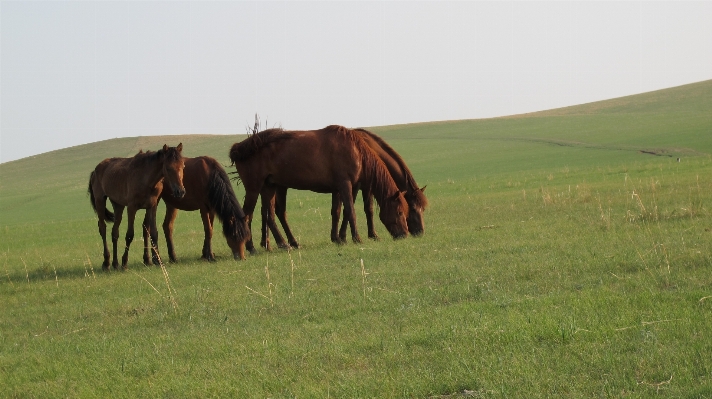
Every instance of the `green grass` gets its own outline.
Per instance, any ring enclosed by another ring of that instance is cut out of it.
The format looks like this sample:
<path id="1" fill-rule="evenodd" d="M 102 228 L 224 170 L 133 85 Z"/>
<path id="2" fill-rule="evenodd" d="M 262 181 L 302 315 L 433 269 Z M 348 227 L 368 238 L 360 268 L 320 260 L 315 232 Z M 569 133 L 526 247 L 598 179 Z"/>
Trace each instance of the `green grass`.
<path id="1" fill-rule="evenodd" d="M 330 196 L 290 190 L 288 208 L 291 225 L 303 246 L 302 250 L 263 252 L 236 263 L 218 229 L 213 240 L 218 263 L 199 262 L 203 228 L 198 213 L 180 213 L 176 223 L 176 249 L 181 262 L 167 266 L 168 281 L 160 269 L 141 266 L 141 243 L 132 245 L 128 272 L 101 273 L 101 242 L 86 193 L 89 172 L 101 159 L 183 141 L 187 156 L 209 154 L 227 165 L 228 147 L 242 137 L 212 136 L 124 138 L 75 147 L 0 165 L 0 397 L 9 397 L 443 397 L 712 397 L 712 80 L 657 92 L 534 114 L 495 119 L 445 122 L 372 128 L 402 153 L 430 200 L 424 237 L 337 246 L 329 242 Z M 365 232 L 365 217 L 358 212 L 360 231 Z"/>

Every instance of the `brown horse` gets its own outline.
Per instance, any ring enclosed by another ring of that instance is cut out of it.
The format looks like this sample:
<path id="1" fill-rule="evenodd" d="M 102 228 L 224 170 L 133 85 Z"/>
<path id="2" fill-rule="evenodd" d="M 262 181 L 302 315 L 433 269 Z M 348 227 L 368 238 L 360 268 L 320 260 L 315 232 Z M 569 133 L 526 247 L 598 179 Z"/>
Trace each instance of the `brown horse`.
<path id="1" fill-rule="evenodd" d="M 425 229 L 424 225 L 423 212 L 428 205 L 428 201 L 424 194 L 425 187 L 419 188 L 410 170 L 400 155 L 380 137 L 373 133 L 364 129 L 354 129 L 361 134 L 365 141 L 384 163 L 388 169 L 399 190 L 405 191 L 405 197 L 409 210 L 407 222 L 409 233 L 415 236 L 422 235 Z M 364 210 L 367 220 L 369 238 L 378 239 L 373 222 L 373 210 L 372 195 L 368 186 L 361 187 L 363 198 Z M 345 240 L 346 234 L 347 220 L 344 218 L 339 235 L 341 242 Z M 332 199 L 332 203 L 341 199 Z"/>
<path id="2" fill-rule="evenodd" d="M 215 261 L 215 256 L 212 250 L 211 242 L 214 218 L 216 213 L 223 226 L 223 233 L 235 259 L 245 259 L 245 243 L 251 236 L 244 213 L 234 193 L 229 177 L 218 161 L 210 157 L 204 156 L 193 158 L 184 158 L 185 166 L 183 178 L 183 183 L 186 189 L 186 195 L 179 199 L 169 191 L 165 191 L 160 195 L 166 206 L 166 214 L 163 224 L 163 228 L 166 238 L 170 261 L 175 263 L 176 257 L 173 242 L 173 229 L 178 210 L 189 211 L 199 210 L 202 218 L 205 236 L 202 252 L 202 258 L 210 261 Z M 145 232 L 143 239 L 147 239 Z"/>
<path id="3" fill-rule="evenodd" d="M 365 142 L 379 157 L 383 161 L 399 189 L 405 192 L 405 198 L 409 208 L 407 221 L 409 233 L 415 236 L 421 235 L 424 231 L 424 224 L 423 213 L 428 204 L 427 199 L 424 194 L 425 187 L 419 188 L 413 176 L 405 162 L 397 152 L 380 137 L 373 133 L 364 129 L 354 129 L 355 132 L 361 135 Z M 270 202 L 272 209 L 263 209 L 262 234 L 261 243 L 263 247 L 269 248 L 269 239 L 267 229 L 267 221 L 270 216 L 267 212 L 274 214 L 276 209 L 276 215 L 285 231 L 289 240 L 289 244 L 295 248 L 299 245 L 294 238 L 286 220 L 286 187 L 277 187 L 275 199 Z M 378 239 L 373 220 L 373 207 L 372 196 L 369 185 L 360 187 L 363 194 L 364 211 L 366 214 L 369 238 Z M 332 240 L 337 237 L 336 232 L 341 211 L 341 197 L 335 192 L 332 199 Z M 346 231 L 349 221 L 344 217 L 336 242 L 344 242 L 346 238 Z M 286 245 L 280 233 L 270 227 L 280 248 Z M 354 199 L 357 194 L 354 190 Z"/>
<path id="4" fill-rule="evenodd" d="M 379 217 L 394 238 L 406 237 L 408 233 L 407 226 L 408 206 L 402 193 L 398 189 L 383 163 L 358 134 L 342 126 L 331 126 L 316 131 L 285 131 L 281 129 L 270 129 L 254 134 L 243 141 L 233 145 L 230 151 L 230 158 L 234 163 L 246 190 L 244 209 L 249 218 L 250 224 L 258 196 L 262 193 L 262 204 L 268 208 L 278 186 L 314 191 L 321 193 L 339 193 L 345 201 L 345 216 L 351 223 L 352 240 L 361 242 L 356 227 L 352 196 L 353 188 L 358 185 L 370 187 L 380 207 Z M 267 223 L 276 229 L 273 217 Z M 250 241 L 248 247 L 251 251 L 255 248 Z"/>
<path id="5" fill-rule="evenodd" d="M 146 220 L 152 221 L 151 237 L 156 243 L 158 234 L 155 225 L 156 206 L 164 185 L 170 188 L 174 196 L 179 198 L 185 195 L 182 179 L 183 173 L 182 143 L 175 147 L 164 146 L 157 152 L 140 152 L 132 158 L 109 158 L 98 164 L 90 176 L 88 188 L 91 204 L 99 218 L 98 225 L 104 246 L 104 256 L 103 269 L 108 271 L 110 258 L 106 240 L 106 221 L 115 223 L 112 230 L 113 258 L 112 267 L 118 269 L 117 246 L 119 235 L 119 228 L 124 208 L 128 208 L 129 221 L 127 230 L 125 251 L 122 258 L 122 268 L 127 269 L 129 247 L 134 237 L 134 220 L 137 209 L 146 209 Z M 115 213 L 110 212 L 106 207 L 106 198 L 110 199 Z M 153 262 L 158 264 L 158 253 L 153 251 Z M 149 264 L 149 258 L 144 253 L 144 263 Z"/>

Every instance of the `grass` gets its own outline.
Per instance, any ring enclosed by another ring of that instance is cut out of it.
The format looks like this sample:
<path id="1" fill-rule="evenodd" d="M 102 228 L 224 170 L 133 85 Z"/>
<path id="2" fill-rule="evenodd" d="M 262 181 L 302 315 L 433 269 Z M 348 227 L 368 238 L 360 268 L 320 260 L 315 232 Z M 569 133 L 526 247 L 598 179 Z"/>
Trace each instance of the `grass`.
<path id="1" fill-rule="evenodd" d="M 653 396 L 702 398 L 712 396 L 712 220 L 709 209 L 712 203 L 712 81 L 658 92 L 531 115 L 486 120 L 446 122 L 374 128 L 404 156 L 430 200 L 424 237 L 337 246 L 329 241 L 330 196 L 292 190 L 289 194 L 289 217 L 302 250 L 263 252 L 236 263 L 219 232 L 213 237 L 217 263 L 199 262 L 203 235 L 199 214 L 181 212 L 176 222 L 176 249 L 180 262 L 164 269 L 141 266 L 140 240 L 132 246 L 128 272 L 100 272 L 101 242 L 85 192 L 89 172 L 101 159 L 183 141 L 188 155 L 209 154 L 227 164 L 227 149 L 238 137 L 206 136 L 117 139 L 59 151 L 0 165 L 0 380 L 1 397 L 209 397 L 647 397 Z M 365 217 L 359 213 L 360 230 L 365 231 Z"/>

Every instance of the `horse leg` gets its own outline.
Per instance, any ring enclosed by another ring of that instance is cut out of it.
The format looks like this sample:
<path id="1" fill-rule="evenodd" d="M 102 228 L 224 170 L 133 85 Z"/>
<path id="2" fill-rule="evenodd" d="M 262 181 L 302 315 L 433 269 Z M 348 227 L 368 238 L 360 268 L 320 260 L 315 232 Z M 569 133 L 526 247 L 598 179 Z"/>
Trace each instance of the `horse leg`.
<path id="1" fill-rule="evenodd" d="M 135 217 L 137 210 L 135 207 L 130 205 L 128 208 L 128 219 L 127 230 L 125 238 L 126 245 L 125 247 L 125 251 L 122 257 L 122 269 L 127 270 L 128 259 L 129 249 L 134 237 L 134 227 Z"/>
<path id="2" fill-rule="evenodd" d="M 296 248 L 301 248 L 292 233 L 287 221 L 286 210 L 286 203 L 287 187 L 278 187 L 276 193 L 276 214 L 285 233 L 289 242 L 289 246 Z"/>
<path id="3" fill-rule="evenodd" d="M 259 195 L 259 191 L 249 190 L 248 191 L 246 187 L 246 192 L 245 199 L 243 205 L 243 210 L 246 216 L 248 224 L 250 231 L 252 231 L 251 227 L 252 223 L 254 209 Z M 246 243 L 246 247 L 248 251 L 252 254 L 256 254 L 257 252 L 254 246 L 252 238 L 250 238 Z"/>
<path id="4" fill-rule="evenodd" d="M 263 221 L 266 219 L 267 225 L 272 233 L 279 248 L 289 248 L 289 246 L 284 239 L 276 225 L 275 220 L 275 212 L 276 192 L 275 188 L 264 186 L 261 193 Z"/>
<path id="5" fill-rule="evenodd" d="M 346 232 L 348 224 L 348 220 L 345 216 L 344 218 L 341 227 L 339 231 L 339 237 L 344 244 L 346 241 Z M 352 192 L 354 203 L 355 204 L 358 192 L 358 186 L 355 186 Z"/>
<path id="6" fill-rule="evenodd" d="M 124 206 L 117 203 L 111 200 L 115 215 L 115 221 L 112 230 L 113 257 L 112 266 L 114 269 L 118 269 L 118 248 L 117 250 L 119 235 L 119 227 L 123 216 Z"/>
<path id="7" fill-rule="evenodd" d="M 152 261 L 154 265 L 160 265 L 159 244 L 158 240 L 159 238 L 156 221 L 157 206 L 152 207 L 148 209 L 147 208 L 146 213 L 149 224 L 151 243 L 151 255 Z"/>
<path id="8" fill-rule="evenodd" d="M 216 261 L 211 247 L 212 232 L 213 228 L 212 223 L 213 219 L 209 210 L 204 208 L 200 209 L 201 218 L 203 223 L 204 231 L 204 242 L 201 259 L 209 261 Z"/>
<path id="9" fill-rule="evenodd" d="M 338 224 L 340 219 L 341 213 L 341 208 L 342 204 L 341 202 L 341 198 L 338 192 L 334 192 L 332 195 L 332 207 L 331 211 L 332 215 L 331 241 L 340 244 L 344 242 L 340 238 L 338 231 Z"/>
<path id="10" fill-rule="evenodd" d="M 354 204 L 352 192 L 352 185 L 350 181 L 346 181 L 342 186 L 340 190 L 340 194 L 342 198 L 344 206 L 344 217 L 348 219 L 351 226 L 351 230 L 352 240 L 356 243 L 360 243 L 362 242 L 356 228 L 356 216 L 354 210 Z"/>
<path id="11" fill-rule="evenodd" d="M 375 230 L 374 220 L 373 218 L 374 214 L 373 209 L 373 197 L 371 191 L 369 187 L 363 187 L 362 190 L 363 199 L 364 211 L 366 215 L 368 230 L 368 236 L 370 239 L 379 240 L 379 238 Z"/>
<path id="12" fill-rule="evenodd" d="M 210 212 L 209 214 L 210 218 L 209 219 L 211 228 L 214 228 L 214 222 L 215 214 L 214 212 Z M 215 257 L 213 252 L 212 251 L 212 246 L 210 246 L 210 251 L 213 257 L 213 260 L 215 260 Z M 211 232 L 211 239 L 212 237 L 212 230 Z"/>
<path id="13" fill-rule="evenodd" d="M 106 205 L 104 196 L 99 196 L 101 197 L 96 198 L 95 203 L 97 211 L 97 214 L 99 218 L 98 223 L 99 232 L 102 238 L 104 250 L 103 254 L 104 258 L 102 265 L 102 270 L 108 271 L 110 262 L 110 254 L 107 243 L 106 236 L 106 222 L 104 218 L 105 214 L 105 209 Z"/>
<path id="14" fill-rule="evenodd" d="M 346 241 L 346 233 L 348 226 L 348 218 L 347 220 L 346 215 L 344 212 L 344 218 L 342 219 L 341 226 L 338 233 L 338 237 L 340 242 L 345 243 Z M 340 200 L 338 206 L 340 209 L 342 205 L 341 201 Z M 332 205 L 333 203 L 333 198 L 332 200 Z"/>
<path id="15" fill-rule="evenodd" d="M 177 216 L 178 210 L 170 206 L 166 205 L 166 213 L 162 227 L 164 232 L 170 262 L 177 262 L 173 240 L 173 234 L 174 222 Z"/>
<path id="16" fill-rule="evenodd" d="M 261 195 L 262 202 L 261 205 L 261 235 L 260 246 L 270 251 L 271 250 L 270 243 L 269 233 L 267 230 L 267 217 L 268 219 L 269 208 L 264 205 L 264 200 L 265 196 L 264 191 Z M 269 205 L 271 208 L 272 204 Z"/>
<path id="17" fill-rule="evenodd" d="M 346 233 L 347 225 L 349 221 L 348 218 L 344 217 L 339 233 L 339 237 L 344 244 L 346 241 Z M 354 204 L 355 207 L 355 203 L 360 185 L 358 185 L 353 187 L 352 193 Z"/>
<path id="18" fill-rule="evenodd" d="M 150 222 L 149 218 L 150 216 L 148 212 L 146 212 L 142 226 L 142 233 L 144 245 L 143 250 L 143 263 L 147 266 L 151 264 L 149 252 L 151 247 L 150 234 Z"/>

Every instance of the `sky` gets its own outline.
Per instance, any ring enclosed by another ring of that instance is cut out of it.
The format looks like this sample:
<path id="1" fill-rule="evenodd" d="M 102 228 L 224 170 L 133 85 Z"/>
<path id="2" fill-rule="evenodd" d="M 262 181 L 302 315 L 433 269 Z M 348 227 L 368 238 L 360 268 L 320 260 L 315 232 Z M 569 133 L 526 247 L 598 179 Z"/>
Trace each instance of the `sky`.
<path id="1" fill-rule="evenodd" d="M 226 2 L 188 1 L 0 2 L 0 163 L 49 151 L 117 137 L 183 134 L 243 134 L 258 113 L 264 125 L 295 129 L 317 129 L 330 124 L 363 127 L 442 120 L 486 118 L 563 107 L 712 79 L 712 2 L 557 2 L 377 2 Z"/>

